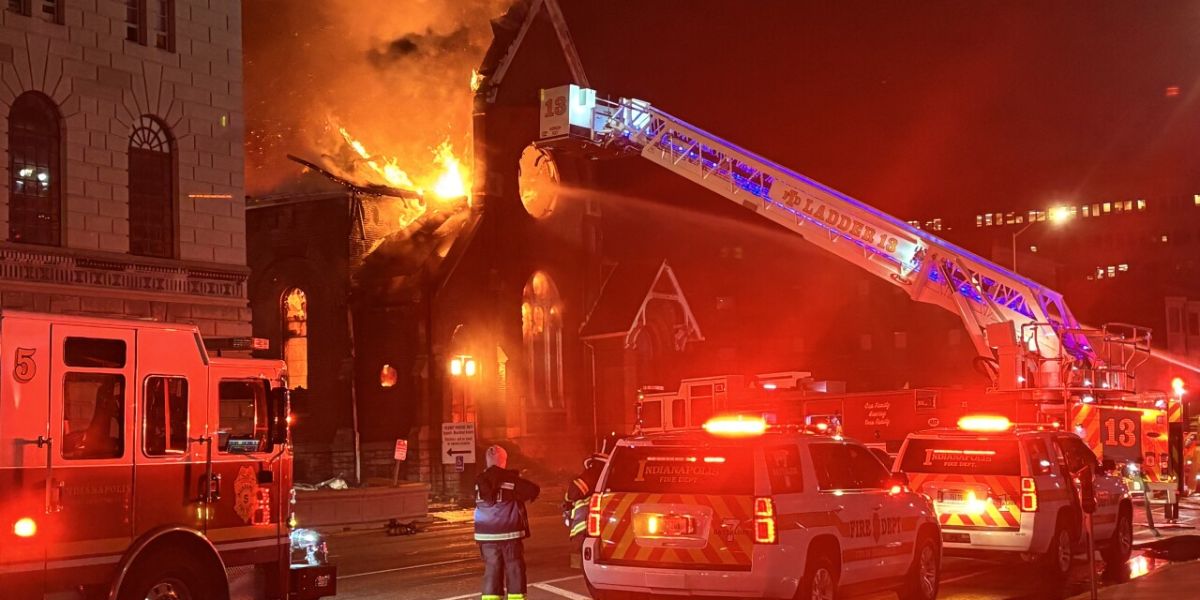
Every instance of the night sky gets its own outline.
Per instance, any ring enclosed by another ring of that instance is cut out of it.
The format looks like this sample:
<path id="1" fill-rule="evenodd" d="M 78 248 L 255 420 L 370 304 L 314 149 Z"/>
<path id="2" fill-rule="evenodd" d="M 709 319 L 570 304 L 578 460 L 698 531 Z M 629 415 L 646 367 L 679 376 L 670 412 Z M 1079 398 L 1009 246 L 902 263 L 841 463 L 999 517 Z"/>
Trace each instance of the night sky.
<path id="1" fill-rule="evenodd" d="M 999 209 L 1027 209 L 1081 198 L 1123 198 L 1200 192 L 1200 88 L 1200 2 L 935 2 L 891 3 L 848 1 L 834 3 L 693 1 L 685 3 L 605 2 L 567 8 L 576 26 L 584 65 L 594 72 L 593 85 L 624 95 L 645 96 L 660 107 L 728 139 L 905 218 Z"/>

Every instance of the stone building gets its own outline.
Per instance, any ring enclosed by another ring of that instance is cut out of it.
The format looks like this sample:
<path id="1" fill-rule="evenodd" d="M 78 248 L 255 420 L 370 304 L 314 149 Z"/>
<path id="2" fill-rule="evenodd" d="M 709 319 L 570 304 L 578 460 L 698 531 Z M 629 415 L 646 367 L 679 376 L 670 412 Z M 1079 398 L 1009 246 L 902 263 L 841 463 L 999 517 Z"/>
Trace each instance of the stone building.
<path id="1" fill-rule="evenodd" d="M 5 308 L 196 323 L 207 336 L 241 336 L 250 334 L 245 251 L 241 23 L 240 3 L 197 0 L 122 1 L 118 0 L 10 0 L 0 14 L 0 101 L 4 114 L 0 121 L 0 169 L 8 183 L 0 189 L 0 306 Z"/>

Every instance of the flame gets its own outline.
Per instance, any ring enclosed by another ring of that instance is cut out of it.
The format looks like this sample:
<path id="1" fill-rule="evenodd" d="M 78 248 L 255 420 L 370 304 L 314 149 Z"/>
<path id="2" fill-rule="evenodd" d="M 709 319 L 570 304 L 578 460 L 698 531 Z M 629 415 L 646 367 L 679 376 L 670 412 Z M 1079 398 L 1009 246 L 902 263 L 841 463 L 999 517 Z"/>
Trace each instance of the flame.
<path id="1" fill-rule="evenodd" d="M 452 145 L 446 140 L 435 151 L 435 163 L 441 166 L 442 170 L 433 187 L 433 194 L 444 199 L 460 198 L 467 196 L 467 184 L 461 169 L 461 161 L 454 155 Z"/>
<path id="2" fill-rule="evenodd" d="M 350 147 L 364 160 L 366 165 L 383 178 L 389 186 L 406 189 L 415 189 L 414 185 L 406 172 L 399 168 L 395 159 L 386 159 L 382 166 L 377 158 L 368 152 L 362 142 L 352 137 L 345 127 L 339 127 L 339 132 Z"/>
<path id="3" fill-rule="evenodd" d="M 472 72 L 470 82 L 470 88 L 472 92 L 477 92 L 480 88 L 483 82 L 484 78 L 482 74 L 476 69 L 472 69 Z"/>

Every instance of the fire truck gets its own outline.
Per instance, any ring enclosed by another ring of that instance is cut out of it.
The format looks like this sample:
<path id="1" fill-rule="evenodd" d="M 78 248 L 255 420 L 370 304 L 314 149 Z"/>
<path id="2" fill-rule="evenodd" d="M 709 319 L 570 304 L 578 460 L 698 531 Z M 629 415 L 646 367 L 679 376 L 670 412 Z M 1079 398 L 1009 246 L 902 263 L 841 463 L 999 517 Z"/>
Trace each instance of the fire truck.
<path id="1" fill-rule="evenodd" d="M 288 432 L 289 408 L 284 365 L 279 361 L 214 356 L 195 326 L 3 311 L 0 318 L 0 595 L 6 599 L 157 600 L 308 599 L 333 594 L 337 572 L 306 553 L 298 565 L 292 565 L 292 461 Z"/>
<path id="2" fill-rule="evenodd" d="M 744 149 L 636 98 L 604 98 L 594 90 L 569 85 L 540 91 L 540 146 L 552 152 L 582 153 L 593 158 L 642 157 L 729 200 L 903 290 L 912 300 L 934 305 L 958 315 L 978 354 L 976 364 L 990 375 L 988 394 L 979 394 L 978 402 L 1009 402 L 1013 420 L 1062 424 L 1077 430 L 1099 455 L 1133 465 L 1156 465 L 1146 472 L 1153 478 L 1174 479 L 1171 469 L 1161 468 L 1171 407 L 1148 403 L 1135 392 L 1135 369 L 1150 357 L 1150 330 L 1139 326 L 1113 323 L 1096 328 L 1084 327 L 1072 314 L 1061 294 L 838 191 Z"/>

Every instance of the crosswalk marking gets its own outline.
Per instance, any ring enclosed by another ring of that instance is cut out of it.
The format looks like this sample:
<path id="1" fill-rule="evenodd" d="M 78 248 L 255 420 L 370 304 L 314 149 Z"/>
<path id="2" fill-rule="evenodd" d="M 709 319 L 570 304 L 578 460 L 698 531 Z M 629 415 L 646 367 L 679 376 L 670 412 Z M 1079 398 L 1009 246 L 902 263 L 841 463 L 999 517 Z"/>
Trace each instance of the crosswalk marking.
<path id="1" fill-rule="evenodd" d="M 579 594 L 545 583 L 535 583 L 529 586 L 561 596 L 570 600 L 591 600 L 590 597 Z"/>
<path id="2" fill-rule="evenodd" d="M 570 576 L 536 582 L 529 584 L 528 587 L 544 591 L 569 600 L 591 600 L 589 596 L 583 595 L 563 589 L 552 584 L 582 579 L 581 575 Z M 467 600 L 479 598 L 481 594 L 478 592 L 473 593 L 437 599 L 439 600 Z"/>

